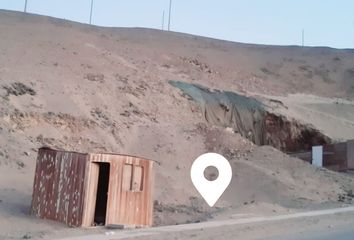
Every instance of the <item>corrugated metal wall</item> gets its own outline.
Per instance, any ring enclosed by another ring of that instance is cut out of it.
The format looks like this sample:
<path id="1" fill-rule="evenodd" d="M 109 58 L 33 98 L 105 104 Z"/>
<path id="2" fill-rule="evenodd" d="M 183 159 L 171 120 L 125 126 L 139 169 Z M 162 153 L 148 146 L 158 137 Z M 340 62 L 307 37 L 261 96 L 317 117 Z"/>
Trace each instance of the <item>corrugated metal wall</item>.
<path id="1" fill-rule="evenodd" d="M 41 218 L 55 220 L 68 224 L 70 226 L 81 226 L 83 209 L 84 197 L 85 170 L 86 168 L 88 154 L 59 151 L 53 150 L 47 148 L 39 149 L 35 174 L 31 210 L 32 214 Z"/>
<path id="2" fill-rule="evenodd" d="M 354 140 L 350 140 L 346 142 L 324 145 L 323 148 L 323 165 L 324 167 L 334 171 L 345 171 L 354 169 Z M 295 153 L 290 154 L 291 156 L 299 158 L 310 163 L 312 162 L 312 151 L 307 152 Z"/>
<path id="3" fill-rule="evenodd" d="M 348 170 L 347 155 L 347 144 L 346 142 L 344 143 L 339 143 L 328 145 L 324 145 L 323 148 L 323 166 L 329 169 L 336 171 L 344 171 Z"/>
<path id="4" fill-rule="evenodd" d="M 92 224 L 94 215 L 95 199 L 97 191 L 98 165 L 94 162 L 105 162 L 110 163 L 110 172 L 107 208 L 106 224 L 116 224 L 142 226 L 152 226 L 153 220 L 153 199 L 152 195 L 153 187 L 153 162 L 148 160 L 143 159 L 136 157 L 118 155 L 104 154 L 90 154 L 89 179 L 88 186 L 89 190 L 86 194 L 86 202 L 85 206 L 83 226 L 89 226 Z"/>
<path id="5" fill-rule="evenodd" d="M 354 170 L 354 140 L 351 140 L 347 142 L 347 157 L 348 165 L 348 169 L 353 170 Z"/>

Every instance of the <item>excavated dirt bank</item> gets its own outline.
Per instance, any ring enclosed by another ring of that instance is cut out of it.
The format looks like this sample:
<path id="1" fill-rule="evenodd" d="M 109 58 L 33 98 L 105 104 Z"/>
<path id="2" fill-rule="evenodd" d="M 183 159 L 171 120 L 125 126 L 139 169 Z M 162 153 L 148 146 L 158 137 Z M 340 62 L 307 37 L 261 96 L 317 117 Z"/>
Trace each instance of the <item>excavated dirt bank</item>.
<path id="1" fill-rule="evenodd" d="M 270 111 L 267 106 L 260 101 L 254 98 L 245 96 L 232 92 L 225 91 L 211 90 L 202 86 L 178 81 L 170 81 L 170 84 L 182 90 L 184 94 L 191 98 L 198 103 L 202 111 L 206 121 L 215 125 L 230 128 L 239 133 L 244 137 L 250 140 L 257 145 L 270 145 L 284 152 L 295 152 L 305 150 L 309 150 L 313 145 L 330 143 L 330 139 L 312 126 L 303 124 L 294 119 L 290 119 L 280 114 Z"/>
<path id="2" fill-rule="evenodd" d="M 265 135 L 266 135 L 264 143 L 261 145 L 270 145 L 284 152 L 295 152 L 307 150 L 310 150 L 312 146 L 317 145 L 322 145 L 327 144 L 331 142 L 330 138 L 329 138 L 316 129 L 311 126 L 303 124 L 298 121 L 293 119 L 289 120 L 285 116 L 273 114 L 268 111 L 264 119 L 265 125 Z"/>

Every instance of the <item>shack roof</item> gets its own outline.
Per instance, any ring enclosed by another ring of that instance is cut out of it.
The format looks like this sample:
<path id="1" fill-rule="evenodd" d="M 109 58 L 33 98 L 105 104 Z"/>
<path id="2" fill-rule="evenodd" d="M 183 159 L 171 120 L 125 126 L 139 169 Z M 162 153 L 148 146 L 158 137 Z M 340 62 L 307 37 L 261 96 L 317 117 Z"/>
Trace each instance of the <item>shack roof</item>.
<path id="1" fill-rule="evenodd" d="M 107 152 L 95 152 L 97 153 L 92 152 L 86 153 L 88 152 L 81 152 L 69 150 L 59 149 L 55 149 L 47 146 L 44 146 L 39 148 L 39 149 L 48 150 L 59 152 L 73 153 L 80 154 L 98 154 L 107 155 L 122 156 L 138 158 L 154 162 L 158 163 L 158 161 L 143 157 L 139 156 L 132 155 L 126 154 L 113 153 Z"/>

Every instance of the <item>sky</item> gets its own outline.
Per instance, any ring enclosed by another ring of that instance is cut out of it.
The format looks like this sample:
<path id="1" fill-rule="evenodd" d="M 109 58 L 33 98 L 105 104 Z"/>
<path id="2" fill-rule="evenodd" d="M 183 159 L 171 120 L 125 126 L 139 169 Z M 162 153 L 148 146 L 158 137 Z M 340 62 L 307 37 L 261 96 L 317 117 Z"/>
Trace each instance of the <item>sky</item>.
<path id="1" fill-rule="evenodd" d="M 239 42 L 276 45 L 302 45 L 302 31 L 304 28 L 304 42 L 306 46 L 327 46 L 337 48 L 354 48 L 354 0 L 349 0 L 172 0 L 171 30 L 174 31 Z M 94 0 L 93 15 L 92 21 L 93 25 L 116 27 L 140 27 L 162 29 L 163 10 L 165 12 L 165 29 L 167 28 L 169 4 L 169 0 Z M 85 23 L 89 23 L 91 0 L 28 0 L 27 11 L 33 13 L 61 18 Z M 0 0 L 0 9 L 23 11 L 25 0 Z"/>

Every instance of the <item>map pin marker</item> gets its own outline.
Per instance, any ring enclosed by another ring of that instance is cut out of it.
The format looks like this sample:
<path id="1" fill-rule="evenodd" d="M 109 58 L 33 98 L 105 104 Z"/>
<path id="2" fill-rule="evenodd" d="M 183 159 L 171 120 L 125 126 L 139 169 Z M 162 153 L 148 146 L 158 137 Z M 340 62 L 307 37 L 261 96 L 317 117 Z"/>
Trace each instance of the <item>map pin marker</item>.
<path id="1" fill-rule="evenodd" d="M 221 196 L 226 189 L 230 183 L 232 178 L 232 170 L 228 160 L 220 154 L 214 153 L 207 153 L 198 157 L 193 163 L 191 169 L 191 179 L 194 185 L 197 190 L 203 197 L 210 207 L 214 206 L 214 205 Z M 205 169 L 210 166 L 213 166 L 218 170 L 219 174 L 217 178 L 213 181 L 209 181 L 204 177 L 204 173 Z"/>

